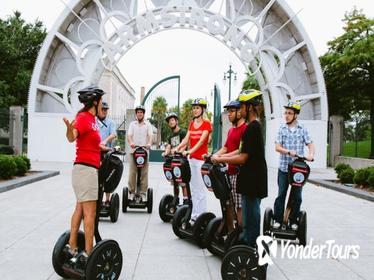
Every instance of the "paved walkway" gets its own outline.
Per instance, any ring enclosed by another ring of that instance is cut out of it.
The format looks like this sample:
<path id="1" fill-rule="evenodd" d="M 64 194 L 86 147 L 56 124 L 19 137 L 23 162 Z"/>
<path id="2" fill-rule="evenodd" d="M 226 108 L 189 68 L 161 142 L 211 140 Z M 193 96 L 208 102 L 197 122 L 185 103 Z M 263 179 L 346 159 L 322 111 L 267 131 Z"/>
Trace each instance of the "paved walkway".
<path id="1" fill-rule="evenodd" d="M 74 206 L 74 197 L 70 182 L 70 165 L 58 163 L 33 163 L 33 169 L 44 170 L 61 170 L 61 175 L 0 194 L 0 280 L 28 279 L 61 279 L 53 271 L 51 260 L 52 249 L 59 235 L 69 227 L 69 219 Z M 308 238 L 313 238 L 313 244 L 326 244 L 326 240 L 334 240 L 341 245 L 360 245 L 359 259 L 341 259 L 327 258 L 325 251 L 322 260 L 306 260 L 281 258 L 278 244 L 278 257 L 274 260 L 275 264 L 268 268 L 268 279 L 290 279 L 294 280 L 305 279 L 373 279 L 374 271 L 374 203 L 363 200 L 309 184 L 304 189 L 303 207 L 308 213 Z M 124 215 L 121 211 L 118 222 L 113 224 L 109 221 L 101 221 L 100 228 L 103 237 L 112 238 L 118 241 L 124 254 L 124 264 L 120 279 L 220 279 L 220 259 L 212 255 L 206 250 L 202 250 L 193 244 L 177 238 L 173 233 L 170 224 L 162 223 L 158 215 L 158 203 L 163 194 L 172 191 L 163 176 L 161 164 L 151 164 L 150 186 L 154 188 L 154 212 L 150 215 L 143 211 L 130 211 Z M 269 197 L 262 201 L 262 214 L 266 206 L 272 206 L 276 192 L 276 171 L 271 169 L 269 173 Z M 219 216 L 219 204 L 211 193 L 208 200 L 208 207 Z M 331 170 L 314 170 L 313 175 L 319 177 L 333 177 Z M 122 195 L 121 189 L 127 180 L 127 168 L 117 192 Z"/>

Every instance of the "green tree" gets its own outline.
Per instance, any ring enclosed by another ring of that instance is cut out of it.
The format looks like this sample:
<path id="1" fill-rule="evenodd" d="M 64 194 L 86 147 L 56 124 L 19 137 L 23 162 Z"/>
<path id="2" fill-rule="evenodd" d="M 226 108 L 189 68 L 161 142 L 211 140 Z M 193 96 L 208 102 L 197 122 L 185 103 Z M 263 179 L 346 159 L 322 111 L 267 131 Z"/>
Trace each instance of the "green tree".
<path id="1" fill-rule="evenodd" d="M 7 108 L 12 105 L 17 105 L 26 106 L 28 99 L 28 90 L 34 65 L 39 51 L 46 35 L 46 30 L 41 21 L 36 21 L 33 23 L 27 23 L 21 18 L 21 13 L 16 11 L 12 16 L 8 17 L 4 20 L 0 18 L 0 108 Z"/>
<path id="2" fill-rule="evenodd" d="M 167 110 L 167 103 L 166 99 L 162 96 L 158 96 L 153 102 L 152 106 L 151 121 L 157 128 L 157 143 L 160 144 L 161 142 L 162 128 L 164 120 Z"/>
<path id="3" fill-rule="evenodd" d="M 256 76 L 251 75 L 247 71 L 246 76 L 247 76 L 246 80 L 243 82 L 242 89 L 242 90 L 255 89 L 260 90 L 260 88 L 258 82 L 255 77 Z"/>
<path id="4" fill-rule="evenodd" d="M 192 114 L 191 105 L 193 101 L 193 99 L 189 98 L 191 99 L 187 99 L 183 104 L 180 113 L 180 118 L 179 123 L 180 127 L 181 127 L 187 130 L 190 122 L 192 119 Z"/>
<path id="5" fill-rule="evenodd" d="M 355 9 L 350 12 L 345 14 L 343 21 L 345 24 L 344 29 L 345 33 L 332 41 L 328 42 L 329 48 L 328 52 L 320 58 L 321 63 L 324 74 L 328 94 L 329 108 L 330 114 L 335 114 L 342 115 L 347 120 L 351 119 L 352 114 L 357 114 L 362 110 L 366 110 L 370 112 L 371 139 L 371 149 L 370 158 L 374 158 L 374 19 L 366 17 L 362 11 Z"/>

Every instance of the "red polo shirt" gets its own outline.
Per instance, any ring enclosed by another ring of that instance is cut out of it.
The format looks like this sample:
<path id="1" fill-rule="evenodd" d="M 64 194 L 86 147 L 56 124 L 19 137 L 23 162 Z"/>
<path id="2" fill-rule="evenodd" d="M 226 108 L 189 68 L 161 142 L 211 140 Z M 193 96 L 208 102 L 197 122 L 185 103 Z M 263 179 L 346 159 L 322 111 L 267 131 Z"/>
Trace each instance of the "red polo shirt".
<path id="1" fill-rule="evenodd" d="M 227 153 L 229 153 L 238 149 L 239 149 L 241 139 L 242 135 L 245 130 L 248 124 L 244 123 L 238 127 L 233 127 L 229 129 L 227 138 L 226 142 L 224 146 L 227 150 Z M 237 172 L 237 166 L 235 165 L 229 164 L 228 167 L 228 174 L 236 174 Z"/>
<path id="2" fill-rule="evenodd" d="M 78 132 L 78 136 L 76 140 L 76 156 L 75 163 L 80 163 L 90 165 L 99 169 L 100 165 L 100 146 L 101 138 L 99 132 L 99 128 L 96 122 L 95 116 L 88 112 L 82 112 L 77 115 L 75 121 L 75 127 Z"/>
<path id="3" fill-rule="evenodd" d="M 189 142 L 190 140 L 190 149 L 194 147 L 198 142 L 202 136 L 202 135 L 204 131 L 209 131 L 207 132 L 211 133 L 212 129 L 211 123 L 207 120 L 203 120 L 203 121 L 199 127 L 197 128 L 194 127 L 194 122 L 192 121 L 189 126 L 190 137 Z M 203 160 L 203 156 L 204 154 L 208 154 L 208 148 L 209 134 L 208 136 L 198 150 L 196 150 L 192 155 L 191 153 L 190 158 L 194 158 L 199 160 Z"/>

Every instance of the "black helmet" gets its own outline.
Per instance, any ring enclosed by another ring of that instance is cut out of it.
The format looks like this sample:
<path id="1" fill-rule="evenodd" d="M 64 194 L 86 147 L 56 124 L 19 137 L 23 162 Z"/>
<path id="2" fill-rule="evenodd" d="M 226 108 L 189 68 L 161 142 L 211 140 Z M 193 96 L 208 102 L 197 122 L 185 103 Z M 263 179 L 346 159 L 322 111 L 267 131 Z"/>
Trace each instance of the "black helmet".
<path id="1" fill-rule="evenodd" d="M 225 105 L 222 107 L 227 109 L 231 108 L 238 109 L 240 108 L 240 102 L 237 100 L 234 100 L 230 101 Z"/>
<path id="2" fill-rule="evenodd" d="M 169 112 L 165 118 L 165 121 L 168 122 L 170 118 L 175 118 L 177 121 L 179 119 L 177 114 L 173 112 L 170 113 Z"/>
<path id="3" fill-rule="evenodd" d="M 82 89 L 78 91 L 79 96 L 78 97 L 79 101 L 84 104 L 86 104 L 90 102 L 98 101 L 105 93 L 104 91 L 96 86 L 89 86 L 87 87 Z"/>
<path id="4" fill-rule="evenodd" d="M 135 107 L 135 114 L 138 110 L 142 110 L 144 114 L 145 112 L 145 107 L 143 105 L 139 105 Z"/>

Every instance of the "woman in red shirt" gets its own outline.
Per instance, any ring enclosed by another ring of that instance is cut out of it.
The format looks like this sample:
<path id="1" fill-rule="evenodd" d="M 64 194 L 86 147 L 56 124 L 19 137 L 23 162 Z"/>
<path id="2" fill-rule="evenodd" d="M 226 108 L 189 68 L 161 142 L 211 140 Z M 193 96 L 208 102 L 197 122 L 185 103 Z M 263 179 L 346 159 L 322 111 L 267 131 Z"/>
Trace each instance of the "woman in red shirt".
<path id="1" fill-rule="evenodd" d="M 72 183 L 76 198 L 76 207 L 71 219 L 71 230 L 69 242 L 63 250 L 70 257 L 76 257 L 77 261 L 84 263 L 93 247 L 94 228 L 96 212 L 96 202 L 98 198 L 98 169 L 100 166 L 100 154 L 101 150 L 100 145 L 101 139 L 98 126 L 95 118 L 101 108 L 103 91 L 95 86 L 91 86 L 78 91 L 78 95 L 79 100 L 84 106 L 77 114 L 75 119 L 71 122 L 65 118 L 63 119 L 67 127 L 66 136 L 69 142 L 74 142 L 76 139 L 76 156 L 72 173 Z M 77 241 L 79 228 L 82 218 L 84 222 L 85 246 L 85 250 L 77 257 Z"/>
<path id="2" fill-rule="evenodd" d="M 206 212 L 207 205 L 206 194 L 206 188 L 201 175 L 201 167 L 204 162 L 203 155 L 208 154 L 209 135 L 212 131 L 211 123 L 207 120 L 203 118 L 204 111 L 207 107 L 207 103 L 204 99 L 198 98 L 193 101 L 192 105 L 193 121 L 190 123 L 188 131 L 185 137 L 177 148 L 177 150 L 181 150 L 189 144 L 190 150 L 182 152 L 186 155 L 189 154 L 189 160 L 191 171 L 191 179 L 190 183 L 193 209 L 192 208 L 191 223 L 192 225 L 197 217 L 204 212 Z"/>

